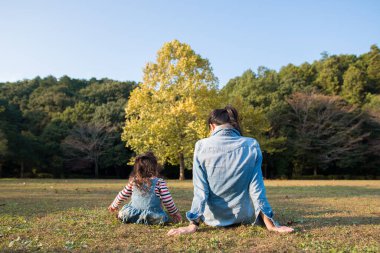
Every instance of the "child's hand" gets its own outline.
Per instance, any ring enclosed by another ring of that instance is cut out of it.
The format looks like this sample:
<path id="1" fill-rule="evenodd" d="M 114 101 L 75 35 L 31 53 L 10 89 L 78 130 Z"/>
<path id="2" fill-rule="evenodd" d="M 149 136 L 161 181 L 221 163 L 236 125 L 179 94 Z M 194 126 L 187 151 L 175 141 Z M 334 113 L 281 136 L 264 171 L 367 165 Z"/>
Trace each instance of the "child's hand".
<path id="1" fill-rule="evenodd" d="M 108 211 L 112 213 L 118 210 L 117 206 L 116 208 L 112 206 L 112 204 L 108 207 Z"/>
<path id="2" fill-rule="evenodd" d="M 179 211 L 175 212 L 177 213 L 171 214 L 170 215 L 173 220 L 173 222 L 177 223 L 182 221 L 182 217 Z"/>

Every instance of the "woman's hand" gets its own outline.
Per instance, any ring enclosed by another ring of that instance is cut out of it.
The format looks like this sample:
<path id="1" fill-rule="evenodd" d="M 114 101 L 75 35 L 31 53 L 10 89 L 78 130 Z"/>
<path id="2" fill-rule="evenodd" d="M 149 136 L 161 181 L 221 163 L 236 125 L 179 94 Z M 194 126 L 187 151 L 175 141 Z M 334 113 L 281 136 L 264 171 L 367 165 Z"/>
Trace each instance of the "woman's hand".
<path id="1" fill-rule="evenodd" d="M 108 207 L 108 211 L 112 213 L 118 210 L 117 206 L 116 208 L 112 206 L 112 204 Z"/>
<path id="2" fill-rule="evenodd" d="M 273 231 L 281 233 L 290 233 L 294 231 L 294 229 L 290 227 L 285 226 L 281 226 L 279 227 L 275 227 L 268 230 Z"/>
<path id="3" fill-rule="evenodd" d="M 179 211 L 175 212 L 177 213 L 171 214 L 170 215 L 174 223 L 177 223 L 182 221 L 182 217 Z"/>
<path id="4" fill-rule="evenodd" d="M 261 212 L 260 213 L 260 214 L 266 226 L 269 231 L 273 231 L 281 233 L 290 233 L 294 231 L 294 229 L 289 227 L 283 226 L 278 226 L 280 227 L 275 226 L 271 220 Z"/>
<path id="5" fill-rule="evenodd" d="M 190 225 L 186 227 L 182 227 L 175 229 L 171 229 L 167 234 L 167 235 L 172 236 L 180 235 L 185 234 L 190 234 L 196 232 L 197 228 L 197 226 L 193 224 L 190 224 Z"/>

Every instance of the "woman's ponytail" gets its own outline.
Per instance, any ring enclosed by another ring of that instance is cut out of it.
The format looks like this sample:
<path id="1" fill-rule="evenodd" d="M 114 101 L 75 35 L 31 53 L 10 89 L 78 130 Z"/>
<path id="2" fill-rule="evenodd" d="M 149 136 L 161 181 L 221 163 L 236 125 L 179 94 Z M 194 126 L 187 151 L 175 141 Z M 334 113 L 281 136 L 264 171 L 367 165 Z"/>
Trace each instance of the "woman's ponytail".
<path id="1" fill-rule="evenodd" d="M 229 122 L 235 129 L 239 131 L 240 134 L 242 134 L 241 128 L 240 127 L 238 113 L 236 109 L 230 105 L 227 105 L 225 108 L 226 112 L 227 111 L 229 118 Z"/>
<path id="2" fill-rule="evenodd" d="M 240 127 L 238 113 L 236 109 L 232 106 L 231 105 L 227 105 L 224 109 L 215 109 L 211 112 L 208 120 L 208 124 L 212 124 L 221 125 L 229 123 L 230 124 L 237 130 L 238 130 L 241 135 L 242 133 L 241 129 Z"/>

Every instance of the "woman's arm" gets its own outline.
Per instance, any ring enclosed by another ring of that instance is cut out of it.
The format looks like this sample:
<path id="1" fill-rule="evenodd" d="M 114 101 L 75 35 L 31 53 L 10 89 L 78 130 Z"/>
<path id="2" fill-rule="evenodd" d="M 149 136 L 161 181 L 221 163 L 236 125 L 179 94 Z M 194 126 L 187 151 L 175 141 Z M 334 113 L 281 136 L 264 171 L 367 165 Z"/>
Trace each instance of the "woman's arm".
<path id="1" fill-rule="evenodd" d="M 197 156 L 197 152 L 199 149 L 199 140 L 195 146 L 194 156 L 193 161 L 193 175 L 194 195 L 191 210 L 186 213 L 186 218 L 190 221 L 190 225 L 186 227 L 182 227 L 177 229 L 171 229 L 168 233 L 168 235 L 177 235 L 196 232 L 199 222 L 203 216 L 205 205 L 207 201 L 209 193 L 209 186 L 206 171 L 201 166 Z"/>
<path id="2" fill-rule="evenodd" d="M 253 176 L 249 188 L 250 196 L 254 206 L 255 210 L 255 214 L 256 218 L 254 224 L 261 224 L 266 226 L 268 230 L 272 231 L 283 232 L 291 232 L 294 230 L 288 227 L 282 226 L 275 222 L 273 218 L 273 212 L 271 207 L 267 199 L 266 194 L 263 178 L 261 170 L 262 160 L 262 154 L 259 146 L 254 148 L 256 155 L 256 162 L 254 167 Z"/>

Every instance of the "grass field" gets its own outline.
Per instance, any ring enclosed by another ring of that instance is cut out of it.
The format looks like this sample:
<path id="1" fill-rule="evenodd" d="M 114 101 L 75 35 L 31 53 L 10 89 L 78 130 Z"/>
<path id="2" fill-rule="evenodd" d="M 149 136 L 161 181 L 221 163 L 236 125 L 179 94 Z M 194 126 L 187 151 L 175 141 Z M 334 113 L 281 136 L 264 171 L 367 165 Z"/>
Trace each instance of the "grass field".
<path id="1" fill-rule="evenodd" d="M 124 186 L 125 180 L 10 180 L 2 179 L 0 183 L 0 251 L 43 251 L 57 252 L 66 251 L 76 252 L 80 251 L 99 252 L 109 251 L 116 252 L 152 252 L 156 251 L 171 252 L 181 251 L 194 252 L 354 252 L 380 252 L 380 181 L 266 181 L 267 196 L 275 212 L 277 220 L 282 224 L 287 224 L 295 228 L 297 232 L 290 234 L 280 234 L 269 232 L 261 227 L 243 226 L 228 228 L 215 228 L 202 226 L 196 234 L 174 237 L 165 236 L 168 230 L 179 225 L 165 226 L 149 226 L 119 223 L 114 216 L 107 212 L 107 208 L 117 193 Z M 190 208 L 192 197 L 192 182 L 168 181 L 175 201 L 183 214 Z"/>

